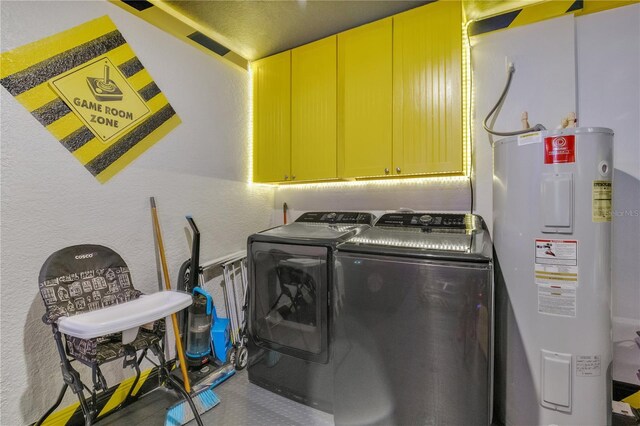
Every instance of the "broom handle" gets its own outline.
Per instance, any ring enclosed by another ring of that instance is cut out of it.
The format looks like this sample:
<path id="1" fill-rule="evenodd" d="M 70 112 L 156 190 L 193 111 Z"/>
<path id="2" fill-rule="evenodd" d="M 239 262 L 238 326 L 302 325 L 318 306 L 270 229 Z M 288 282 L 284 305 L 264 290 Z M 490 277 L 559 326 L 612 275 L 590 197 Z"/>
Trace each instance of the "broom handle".
<path id="1" fill-rule="evenodd" d="M 288 207 L 286 202 L 284 203 L 283 204 L 283 224 L 287 225 L 287 213 Z"/>
<path id="2" fill-rule="evenodd" d="M 158 243 L 165 284 L 167 290 L 171 290 L 170 279 L 167 266 L 159 222 L 155 203 L 155 199 L 151 196 L 151 208 L 155 231 Z M 185 390 L 189 393 L 191 393 L 191 389 L 189 379 L 186 368 L 186 362 L 184 356 L 184 352 L 178 329 L 177 315 L 174 312 L 171 316 L 173 328 L 181 370 L 184 381 Z"/>

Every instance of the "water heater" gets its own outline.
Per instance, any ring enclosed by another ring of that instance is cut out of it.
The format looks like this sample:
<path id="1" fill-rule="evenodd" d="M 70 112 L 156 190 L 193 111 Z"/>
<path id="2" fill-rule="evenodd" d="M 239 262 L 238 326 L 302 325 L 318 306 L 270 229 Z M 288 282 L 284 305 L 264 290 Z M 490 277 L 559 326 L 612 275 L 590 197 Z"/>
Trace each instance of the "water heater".
<path id="1" fill-rule="evenodd" d="M 496 416 L 507 425 L 611 425 L 611 281 L 610 266 L 612 155 L 613 131 L 605 128 L 571 128 L 562 130 L 537 132 L 498 140 L 494 146 L 494 240 L 496 271 Z"/>

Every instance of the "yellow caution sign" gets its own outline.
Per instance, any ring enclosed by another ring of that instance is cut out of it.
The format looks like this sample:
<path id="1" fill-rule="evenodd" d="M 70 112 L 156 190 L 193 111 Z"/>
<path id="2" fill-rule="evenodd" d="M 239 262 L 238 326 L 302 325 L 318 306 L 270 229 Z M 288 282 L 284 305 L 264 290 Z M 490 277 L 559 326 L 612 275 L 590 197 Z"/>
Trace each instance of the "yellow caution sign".
<path id="1" fill-rule="evenodd" d="M 104 183 L 128 165 L 179 124 L 180 119 L 166 98 L 109 17 L 104 16 L 47 38 L 0 54 L 0 84 L 19 102 L 98 180 Z"/>
<path id="2" fill-rule="evenodd" d="M 150 109 L 141 97 L 107 56 L 104 56 L 75 68 L 51 80 L 50 84 L 54 90 L 96 136 L 103 142 L 107 143 L 140 121 L 150 113 Z"/>

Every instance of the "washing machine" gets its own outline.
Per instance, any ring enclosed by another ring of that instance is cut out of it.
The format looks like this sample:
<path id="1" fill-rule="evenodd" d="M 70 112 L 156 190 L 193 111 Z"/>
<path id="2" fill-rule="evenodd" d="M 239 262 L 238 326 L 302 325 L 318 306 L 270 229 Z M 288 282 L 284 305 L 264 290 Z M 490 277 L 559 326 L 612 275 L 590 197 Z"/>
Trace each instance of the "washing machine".
<path id="1" fill-rule="evenodd" d="M 336 245 L 356 236 L 371 226 L 375 217 L 369 213 L 353 212 L 309 212 L 301 215 L 295 222 L 251 235 L 248 239 L 249 314 L 248 341 L 249 358 L 248 375 L 250 382 L 294 400 L 327 412 L 332 412 L 333 398 L 333 379 L 331 363 L 331 327 L 330 292 L 333 287 L 334 277 L 341 277 L 341 271 L 336 271 L 334 265 L 334 253 Z"/>
<path id="2" fill-rule="evenodd" d="M 336 267 L 342 274 L 336 278 L 333 301 L 334 397 L 334 418 L 336 425 L 487 425 L 491 422 L 492 368 L 492 243 L 482 217 L 470 214 L 394 213 L 381 216 L 375 226 L 337 246 Z"/>

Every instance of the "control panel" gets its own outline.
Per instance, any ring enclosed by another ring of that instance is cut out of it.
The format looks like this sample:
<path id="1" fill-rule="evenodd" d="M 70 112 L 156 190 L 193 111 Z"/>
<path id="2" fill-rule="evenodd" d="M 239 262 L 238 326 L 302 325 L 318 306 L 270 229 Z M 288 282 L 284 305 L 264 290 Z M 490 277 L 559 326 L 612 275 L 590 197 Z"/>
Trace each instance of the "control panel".
<path id="1" fill-rule="evenodd" d="M 466 230 L 471 221 L 466 218 L 471 215 L 461 214 L 425 213 L 389 213 L 380 217 L 375 226 L 396 227 L 422 228 L 426 230 L 436 230 L 455 229 Z"/>
<path id="2" fill-rule="evenodd" d="M 372 214 L 359 212 L 308 212 L 301 215 L 295 222 L 310 223 L 325 223 L 348 224 L 365 224 L 372 225 L 375 218 Z"/>

